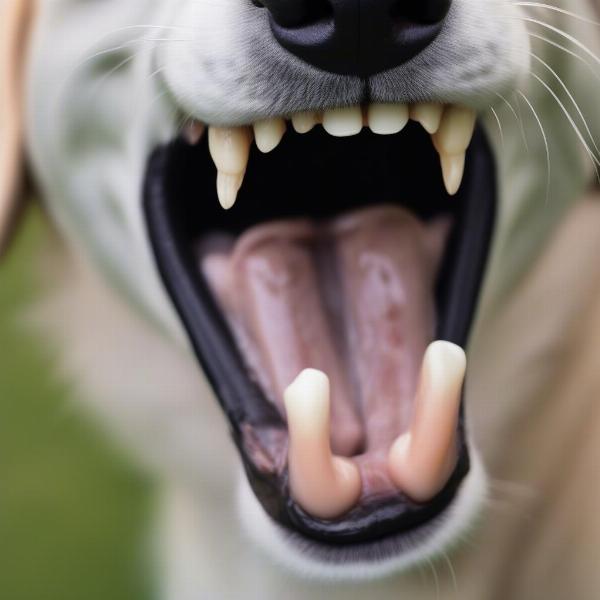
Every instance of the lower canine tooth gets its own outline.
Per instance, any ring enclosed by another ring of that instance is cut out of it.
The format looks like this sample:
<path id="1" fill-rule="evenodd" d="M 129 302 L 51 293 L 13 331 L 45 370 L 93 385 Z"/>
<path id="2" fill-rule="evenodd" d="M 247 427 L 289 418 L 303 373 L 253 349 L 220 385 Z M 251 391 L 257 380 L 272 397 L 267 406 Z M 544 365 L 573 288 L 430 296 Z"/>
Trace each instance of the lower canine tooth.
<path id="1" fill-rule="evenodd" d="M 410 118 L 415 121 L 421 124 L 424 129 L 430 134 L 433 134 L 437 132 L 441 121 L 443 111 L 443 107 L 441 104 L 433 103 L 422 103 L 411 106 L 410 111 Z"/>
<path id="2" fill-rule="evenodd" d="M 323 128 L 331 135 L 337 137 L 346 137 L 358 134 L 361 130 L 363 125 L 362 109 L 358 106 L 354 106 L 326 111 L 323 116 Z"/>
<path id="3" fill-rule="evenodd" d="M 298 133 L 303 134 L 311 131 L 314 127 L 319 121 L 318 115 L 313 112 L 303 112 L 292 115 L 292 123 L 294 130 Z"/>
<path id="4" fill-rule="evenodd" d="M 288 464 L 290 481 L 290 488 L 292 496 L 305 511 L 318 518 L 331 519 L 341 516 L 356 504 L 361 493 L 362 485 L 358 468 L 351 460 L 333 455 L 330 446 L 330 400 L 329 379 L 323 372 L 313 369 L 305 369 L 285 391 L 284 398 L 287 415 L 289 434 Z"/>
<path id="5" fill-rule="evenodd" d="M 465 153 L 453 155 L 440 154 L 440 159 L 444 184 L 449 195 L 455 195 L 460 187 L 463 178 L 465 163 Z"/>
<path id="6" fill-rule="evenodd" d="M 256 122 L 254 125 L 254 135 L 256 144 L 259 150 L 264 153 L 268 153 L 277 147 L 286 132 L 286 124 L 284 120 L 277 118 Z"/>
<path id="7" fill-rule="evenodd" d="M 374 133 L 382 135 L 395 134 L 401 131 L 407 123 L 409 118 L 409 114 L 407 106 L 400 104 L 371 104 L 368 108 L 368 123 L 370 128 Z"/>
<path id="8" fill-rule="evenodd" d="M 231 208 L 234 204 L 246 170 L 249 157 L 250 147 L 252 140 L 252 131 L 247 127 L 209 127 L 209 149 L 218 172 L 217 185 L 217 191 L 221 205 L 226 209 Z"/>
<path id="9" fill-rule="evenodd" d="M 415 415 L 409 431 L 401 435 L 393 444 L 388 455 L 388 468 L 390 476 L 397 487 L 417 502 L 424 502 L 433 498 L 445 485 L 455 466 L 457 458 L 456 431 L 459 415 L 461 393 L 466 367 L 466 359 L 463 349 L 448 342 L 438 341 L 431 344 L 425 354 L 416 398 Z"/>

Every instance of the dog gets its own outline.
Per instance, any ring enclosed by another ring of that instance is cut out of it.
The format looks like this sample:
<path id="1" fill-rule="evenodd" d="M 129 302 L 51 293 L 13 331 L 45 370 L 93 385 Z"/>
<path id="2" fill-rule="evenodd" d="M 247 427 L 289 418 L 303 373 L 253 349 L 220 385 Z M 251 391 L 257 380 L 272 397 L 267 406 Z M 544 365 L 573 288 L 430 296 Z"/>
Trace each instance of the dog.
<path id="1" fill-rule="evenodd" d="M 19 219 L 26 170 L 66 248 L 36 314 L 44 334 L 59 342 L 65 375 L 78 382 L 78 395 L 113 436 L 163 477 L 164 493 L 157 525 L 161 597 L 177 600 L 203 598 L 595 598 L 600 584 L 595 566 L 600 530 L 594 515 L 600 492 L 595 475 L 600 442 L 596 341 L 600 328 L 598 296 L 600 208 L 594 182 L 598 172 L 598 7 L 590 0 L 566 0 L 552 4 L 506 0 L 372 1 L 188 0 L 110 4 L 60 0 L 3 0 L 0 76 L 0 240 L 5 250 Z"/>

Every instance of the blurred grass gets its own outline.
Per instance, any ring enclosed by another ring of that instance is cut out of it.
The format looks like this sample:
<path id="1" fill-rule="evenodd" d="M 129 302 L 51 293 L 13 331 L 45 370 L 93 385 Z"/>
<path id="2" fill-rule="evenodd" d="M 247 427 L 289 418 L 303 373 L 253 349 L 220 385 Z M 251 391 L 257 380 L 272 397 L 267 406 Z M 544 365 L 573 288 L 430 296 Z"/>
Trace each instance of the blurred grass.
<path id="1" fill-rule="evenodd" d="M 58 382 L 52 371 L 52 357 L 42 351 L 40 343 L 16 325 L 17 316 L 35 292 L 32 265 L 44 234 L 42 219 L 36 211 L 31 211 L 7 261 L 0 266 L 0 598 L 10 600 L 140 600 L 149 597 L 144 569 L 143 541 L 149 506 L 150 485 L 109 448 L 106 441 L 71 405 L 66 386 Z"/>

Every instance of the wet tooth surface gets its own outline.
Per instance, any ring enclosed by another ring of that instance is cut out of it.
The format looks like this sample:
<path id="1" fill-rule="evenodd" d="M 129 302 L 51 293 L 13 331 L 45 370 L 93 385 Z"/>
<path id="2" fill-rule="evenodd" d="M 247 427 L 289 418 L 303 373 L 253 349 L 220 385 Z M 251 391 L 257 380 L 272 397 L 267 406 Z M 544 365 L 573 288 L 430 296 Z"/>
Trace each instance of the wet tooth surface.
<path id="1" fill-rule="evenodd" d="M 437 341 L 430 344 L 424 356 L 416 398 L 415 413 L 410 429 L 395 440 L 388 455 L 388 466 L 391 477 L 397 487 L 418 503 L 430 500 L 443 488 L 451 474 L 457 459 L 456 433 L 459 414 L 462 388 L 466 367 L 465 352 L 459 347 L 446 341 Z"/>
<path id="2" fill-rule="evenodd" d="M 243 174 L 230 174 L 219 171 L 217 175 L 217 193 L 219 201 L 223 209 L 228 210 L 233 207 L 236 201 L 238 192 L 243 182 Z"/>
<path id="3" fill-rule="evenodd" d="M 410 118 L 415 121 L 421 124 L 422 126 L 428 133 L 433 134 L 437 132 L 439 128 L 444 108 L 443 105 L 436 103 L 421 103 L 410 106 Z"/>
<path id="4" fill-rule="evenodd" d="M 247 127 L 209 127 L 209 149 L 218 172 L 217 181 L 217 191 L 221 205 L 226 209 L 231 208 L 234 204 L 247 167 L 252 139 L 252 131 Z"/>
<path id="5" fill-rule="evenodd" d="M 341 108 L 326 111 L 323 116 L 323 127 L 329 134 L 335 137 L 346 137 L 355 135 L 359 133 L 363 126 L 363 118 L 361 108 L 357 106 Z"/>
<path id="6" fill-rule="evenodd" d="M 465 161 L 465 153 L 453 155 L 441 154 L 440 159 L 444 183 L 448 194 L 452 195 L 456 194 L 461 185 L 464 173 Z"/>
<path id="7" fill-rule="evenodd" d="M 444 111 L 439 129 L 434 136 L 434 144 L 440 154 L 453 155 L 464 153 L 470 144 L 474 131 L 476 119 L 476 113 L 471 109 L 458 106 L 448 106 Z"/>
<path id="8" fill-rule="evenodd" d="M 268 153 L 278 146 L 286 131 L 286 124 L 284 120 L 280 118 L 275 118 L 257 122 L 254 125 L 254 135 L 256 144 L 259 150 L 264 153 Z"/>
<path id="9" fill-rule="evenodd" d="M 407 123 L 409 118 L 408 106 L 401 104 L 371 104 L 368 108 L 368 123 L 371 130 L 376 134 L 385 135 L 395 134 L 401 131 Z"/>
<path id="10" fill-rule="evenodd" d="M 352 461 L 332 454 L 329 440 L 330 436 L 330 397 L 329 380 L 323 372 L 313 369 L 305 369 L 284 392 L 289 434 L 288 466 L 290 477 L 290 487 L 292 495 L 298 504 L 311 515 L 324 519 L 332 519 L 342 515 L 355 505 L 361 495 L 361 483 L 359 471 Z"/>
<path id="11" fill-rule="evenodd" d="M 298 133 L 303 134 L 308 132 L 312 130 L 316 124 L 320 122 L 320 118 L 318 114 L 313 112 L 303 112 L 292 115 L 292 123 L 294 130 Z"/>

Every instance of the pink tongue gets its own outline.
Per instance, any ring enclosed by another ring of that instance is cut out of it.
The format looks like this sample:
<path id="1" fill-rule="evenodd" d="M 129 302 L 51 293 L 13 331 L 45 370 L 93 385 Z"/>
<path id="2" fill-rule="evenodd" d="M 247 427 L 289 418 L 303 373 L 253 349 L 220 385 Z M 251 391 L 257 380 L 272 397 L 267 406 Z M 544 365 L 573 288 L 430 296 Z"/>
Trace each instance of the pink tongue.
<path id="1" fill-rule="evenodd" d="M 244 233 L 237 241 L 209 239 L 201 242 L 201 268 L 224 311 L 250 370 L 270 399 L 284 415 L 283 392 L 304 368 L 315 368 L 327 373 L 331 382 L 331 444 L 335 454 L 349 456 L 368 451 L 386 451 L 394 439 L 407 428 L 411 420 L 418 373 L 427 344 L 432 341 L 435 331 L 433 289 L 436 275 L 449 227 L 447 220 L 424 224 L 401 207 L 386 206 L 367 209 L 341 217 L 323 226 L 304 220 L 274 222 L 256 226 Z"/>

